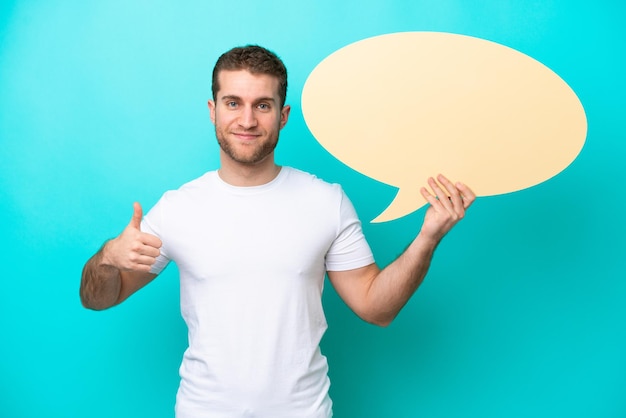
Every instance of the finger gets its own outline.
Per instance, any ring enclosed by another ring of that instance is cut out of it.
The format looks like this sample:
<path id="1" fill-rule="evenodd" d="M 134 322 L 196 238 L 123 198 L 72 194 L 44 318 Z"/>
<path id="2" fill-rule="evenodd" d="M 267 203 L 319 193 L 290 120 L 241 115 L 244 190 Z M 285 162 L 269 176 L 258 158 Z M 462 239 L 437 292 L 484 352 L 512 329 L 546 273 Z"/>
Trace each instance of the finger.
<path id="1" fill-rule="evenodd" d="M 135 265 L 135 269 L 138 266 L 152 266 L 156 261 L 156 259 L 157 258 L 143 255 L 141 256 L 137 256 L 133 261 Z"/>
<path id="2" fill-rule="evenodd" d="M 431 177 L 427 180 L 436 197 L 439 203 L 445 208 L 450 211 L 453 211 L 453 206 L 450 197 L 449 193 L 444 191 L 434 178 Z"/>
<path id="3" fill-rule="evenodd" d="M 466 208 L 464 199 L 466 198 L 464 196 L 457 186 L 453 184 L 450 180 L 443 175 L 440 174 L 438 177 L 439 182 L 442 184 L 449 195 L 449 200 L 453 203 L 454 207 L 460 211 Z"/>
<path id="4" fill-rule="evenodd" d="M 129 224 L 130 227 L 134 229 L 140 230 L 140 226 L 143 215 L 141 206 L 138 202 L 134 202 L 133 207 L 134 210 L 133 215 Z"/>
<path id="5" fill-rule="evenodd" d="M 143 246 L 128 254 L 128 268 L 134 269 L 138 266 L 142 265 L 146 265 L 150 266 L 156 262 L 156 260 L 160 253 L 158 249 L 156 249 L 151 247 Z"/>
<path id="6" fill-rule="evenodd" d="M 123 270 L 128 271 L 150 272 L 152 267 L 156 260 L 147 258 L 145 260 L 143 259 L 136 261 L 138 262 L 132 261 L 125 267 L 122 267 Z"/>
<path id="7" fill-rule="evenodd" d="M 467 186 L 461 182 L 457 182 L 456 185 L 457 189 L 460 191 L 463 201 L 463 205 L 466 210 L 474 201 L 475 201 L 476 197 L 475 193 Z"/>
<path id="8" fill-rule="evenodd" d="M 437 197 L 430 193 L 426 187 L 421 187 L 420 192 L 425 199 L 429 202 L 431 206 L 435 205 L 439 204 L 438 203 Z"/>
<path id="9" fill-rule="evenodd" d="M 154 235 L 147 233 L 142 233 L 141 238 L 141 242 L 147 246 L 158 249 L 162 247 L 162 243 L 161 239 Z"/>
<path id="10" fill-rule="evenodd" d="M 143 245 L 138 249 L 137 253 L 141 256 L 147 256 L 155 258 L 159 256 L 160 255 L 160 251 L 158 247 L 153 246 L 149 245 Z"/>

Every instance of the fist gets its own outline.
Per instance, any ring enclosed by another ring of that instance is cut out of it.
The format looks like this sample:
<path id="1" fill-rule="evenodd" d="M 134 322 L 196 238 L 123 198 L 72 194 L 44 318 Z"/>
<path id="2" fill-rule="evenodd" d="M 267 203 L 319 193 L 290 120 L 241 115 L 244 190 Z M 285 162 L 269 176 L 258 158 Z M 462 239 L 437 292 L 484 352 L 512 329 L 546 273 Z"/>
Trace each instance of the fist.
<path id="1" fill-rule="evenodd" d="M 145 233 L 140 230 L 141 221 L 143 214 L 141 205 L 135 201 L 133 214 L 129 223 L 120 235 L 106 244 L 104 250 L 103 263 L 113 266 L 121 270 L 130 271 L 149 272 L 152 265 L 156 262 L 156 258 L 160 255 L 160 250 L 162 243 L 159 238 L 151 234 Z"/>

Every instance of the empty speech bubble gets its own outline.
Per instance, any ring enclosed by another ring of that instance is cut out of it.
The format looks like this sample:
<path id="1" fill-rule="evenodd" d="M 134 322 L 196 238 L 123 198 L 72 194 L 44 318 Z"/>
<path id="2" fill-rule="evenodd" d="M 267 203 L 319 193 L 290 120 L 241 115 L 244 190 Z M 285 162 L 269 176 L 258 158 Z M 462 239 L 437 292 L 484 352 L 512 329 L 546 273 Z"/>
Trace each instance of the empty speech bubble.
<path id="1" fill-rule="evenodd" d="M 319 143 L 338 159 L 363 174 L 399 189 L 395 199 L 373 222 L 389 221 L 407 215 L 427 203 L 419 192 L 428 177 L 441 173 L 454 181 L 462 181 L 472 188 L 478 196 L 496 195 L 528 188 L 554 176 L 566 168 L 581 151 L 586 137 L 587 123 L 583 107 L 573 90 L 554 72 L 541 63 L 518 51 L 496 43 L 473 37 L 439 32 L 406 32 L 379 36 L 359 41 L 338 50 L 323 60 L 307 78 L 302 95 L 302 110 L 308 127 Z"/>

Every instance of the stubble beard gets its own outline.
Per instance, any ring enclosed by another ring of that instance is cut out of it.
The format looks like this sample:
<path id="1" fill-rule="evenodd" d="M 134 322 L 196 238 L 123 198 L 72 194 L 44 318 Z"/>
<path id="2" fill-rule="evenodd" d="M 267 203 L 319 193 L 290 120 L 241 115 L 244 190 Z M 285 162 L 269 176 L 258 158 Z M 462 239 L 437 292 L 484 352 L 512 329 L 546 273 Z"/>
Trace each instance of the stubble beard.
<path id="1" fill-rule="evenodd" d="M 216 127 L 215 132 L 218 143 L 223 152 L 236 162 L 247 165 L 254 165 L 264 160 L 273 152 L 277 145 L 279 136 L 278 132 L 269 137 L 264 141 L 262 143 L 249 145 L 248 147 L 254 147 L 254 149 L 251 153 L 247 152 L 246 153 L 240 152 L 236 149 L 236 145 L 226 137 L 225 133 Z"/>

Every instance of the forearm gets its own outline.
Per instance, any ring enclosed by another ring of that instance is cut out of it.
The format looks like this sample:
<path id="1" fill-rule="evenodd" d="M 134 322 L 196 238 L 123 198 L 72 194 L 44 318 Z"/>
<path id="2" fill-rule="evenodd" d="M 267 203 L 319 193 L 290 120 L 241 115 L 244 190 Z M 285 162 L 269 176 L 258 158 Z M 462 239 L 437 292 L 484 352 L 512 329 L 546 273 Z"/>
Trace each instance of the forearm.
<path id="1" fill-rule="evenodd" d="M 122 285 L 121 273 L 118 268 L 103 263 L 105 246 L 95 254 L 85 265 L 82 274 L 80 289 L 80 296 L 83 306 L 90 309 L 99 310 L 108 308 L 116 304 L 119 298 Z"/>
<path id="2" fill-rule="evenodd" d="M 428 181 L 434 194 L 430 193 L 426 188 L 421 188 L 421 194 L 429 203 L 421 230 L 414 240 L 400 257 L 381 271 L 374 263 L 361 268 L 344 271 L 329 271 L 328 275 L 335 288 L 342 298 L 358 316 L 368 322 L 382 326 L 388 326 L 422 283 L 429 269 L 434 252 L 440 241 L 455 224 L 465 216 L 465 211 L 475 199 L 474 192 L 462 183 L 454 184 L 442 175 L 437 177 L 441 184 L 440 186 L 432 177 Z"/>
<path id="3" fill-rule="evenodd" d="M 428 271 L 436 247 L 439 241 L 427 238 L 420 234 L 396 260 L 381 271 L 372 281 L 367 295 L 370 314 L 370 322 L 383 326 L 389 325 L 422 283 Z"/>

